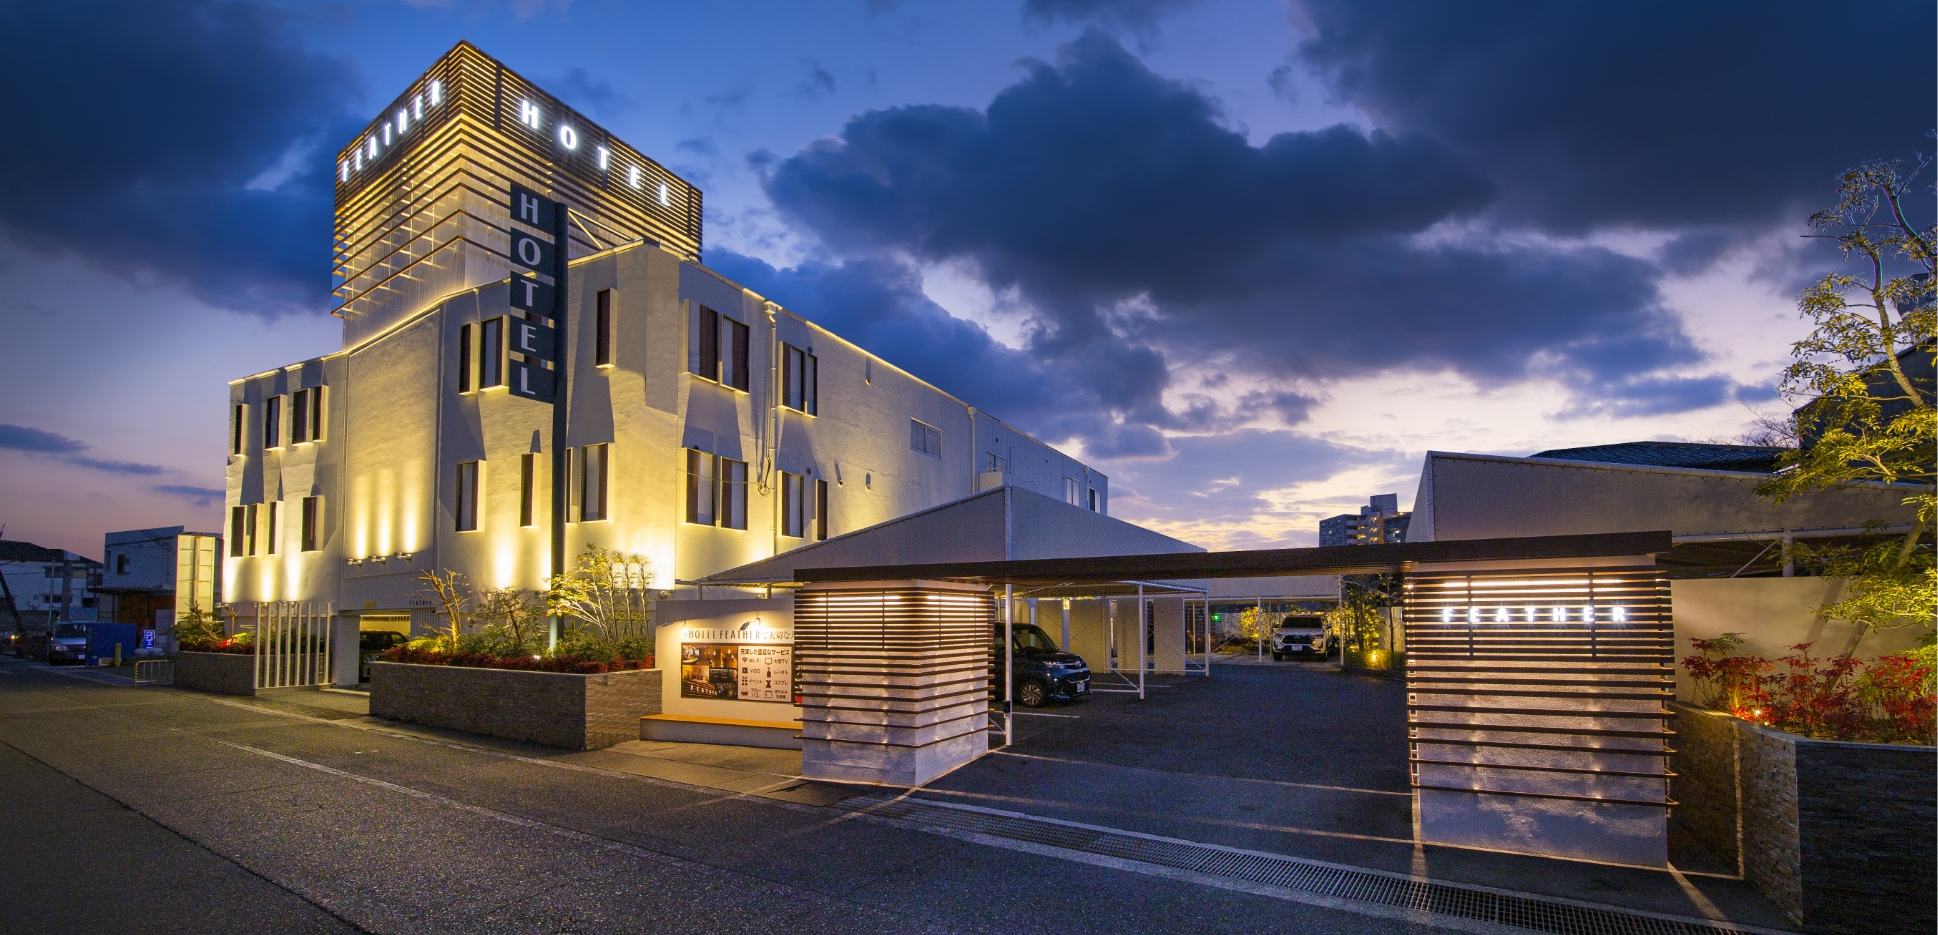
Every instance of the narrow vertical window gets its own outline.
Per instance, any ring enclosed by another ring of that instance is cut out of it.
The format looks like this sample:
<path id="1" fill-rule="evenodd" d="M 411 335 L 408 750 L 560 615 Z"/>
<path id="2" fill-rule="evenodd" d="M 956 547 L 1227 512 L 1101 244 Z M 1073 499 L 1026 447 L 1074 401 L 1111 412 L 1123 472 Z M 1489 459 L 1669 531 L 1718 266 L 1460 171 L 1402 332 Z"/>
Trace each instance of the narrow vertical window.
<path id="1" fill-rule="evenodd" d="M 569 447 L 564 450 L 565 490 L 565 522 L 570 523 L 579 521 L 578 502 L 578 492 L 579 486 L 576 468 L 579 451 Z"/>
<path id="2" fill-rule="evenodd" d="M 231 509 L 229 556 L 234 557 L 241 557 L 244 553 L 244 535 L 246 519 L 246 506 L 236 506 Z"/>
<path id="3" fill-rule="evenodd" d="M 246 422 L 246 410 L 244 405 L 238 404 L 233 407 L 234 415 L 232 426 L 232 454 L 239 455 L 243 454 Z"/>
<path id="4" fill-rule="evenodd" d="M 245 522 L 243 533 L 245 544 L 245 555 L 252 556 L 257 554 L 259 518 L 258 505 L 250 504 L 245 509 Z"/>
<path id="5" fill-rule="evenodd" d="M 817 541 L 825 541 L 828 536 L 828 481 L 816 479 L 814 483 L 814 534 L 813 538 Z"/>
<path id="6" fill-rule="evenodd" d="M 504 318 L 492 318 L 481 323 L 479 344 L 478 383 L 480 389 L 503 385 L 504 356 L 503 352 Z"/>
<path id="7" fill-rule="evenodd" d="M 612 344 L 611 339 L 612 317 L 612 290 L 606 289 L 597 291 L 596 298 L 595 321 L 595 365 L 604 366 L 612 364 Z"/>
<path id="8" fill-rule="evenodd" d="M 311 389 L 310 402 L 311 412 L 309 422 L 309 440 L 315 442 L 324 441 L 325 415 L 326 410 L 325 399 L 327 388 L 320 385 Z"/>
<path id="9" fill-rule="evenodd" d="M 263 436 L 263 445 L 265 449 L 282 447 L 281 422 L 281 396 L 273 395 L 266 397 L 264 405 Z"/>
<path id="10" fill-rule="evenodd" d="M 320 496 L 304 497 L 301 504 L 300 531 L 300 550 L 306 552 L 319 551 L 320 527 Z"/>
<path id="11" fill-rule="evenodd" d="M 607 519 L 607 488 L 609 445 L 599 444 L 582 447 L 580 489 L 580 517 L 582 521 L 598 521 Z"/>
<path id="12" fill-rule="evenodd" d="M 471 386 L 472 325 L 466 324 L 460 327 L 458 341 L 459 345 L 458 358 L 458 391 L 461 393 L 470 392 Z"/>
<path id="13" fill-rule="evenodd" d="M 802 349 L 783 344 L 783 405 L 811 415 L 816 413 L 816 361 L 814 356 Z"/>
<path id="14" fill-rule="evenodd" d="M 1088 501 L 1087 506 L 1090 511 L 1095 512 L 1099 511 L 1099 494 L 1096 488 L 1088 488 Z"/>
<path id="15" fill-rule="evenodd" d="M 801 410 L 810 415 L 818 415 L 818 363 L 814 354 L 803 351 L 802 402 Z"/>
<path id="16" fill-rule="evenodd" d="M 280 531 L 279 522 L 279 509 L 280 501 L 272 501 L 267 504 L 266 517 L 267 521 L 266 526 L 265 553 L 269 555 L 277 554 L 277 549 Z"/>
<path id="17" fill-rule="evenodd" d="M 728 345 L 726 349 L 727 359 L 724 363 L 722 382 L 739 390 L 748 390 L 750 385 L 749 371 L 750 333 L 748 326 L 732 319 L 726 319 Z"/>
<path id="18" fill-rule="evenodd" d="M 804 523 L 803 476 L 781 472 L 781 535 L 791 537 L 802 537 L 804 532 Z"/>
<path id="19" fill-rule="evenodd" d="M 694 449 L 687 449 L 686 475 L 687 497 L 687 522 L 702 525 L 714 525 L 716 521 L 716 508 L 717 485 L 715 472 L 716 460 L 713 455 Z"/>
<path id="20" fill-rule="evenodd" d="M 456 472 L 455 523 L 456 531 L 472 531 L 478 528 L 479 471 L 480 463 L 476 461 L 458 463 Z"/>
<path id="21" fill-rule="evenodd" d="M 310 390 L 302 389 L 294 392 L 291 397 L 291 442 L 296 445 L 308 441 L 308 422 L 310 413 L 309 400 Z"/>
<path id="22" fill-rule="evenodd" d="M 522 528 L 534 525 L 534 504 L 536 456 L 530 452 L 521 456 L 520 479 L 520 517 L 519 524 Z"/>
<path id="23" fill-rule="evenodd" d="M 714 381 L 720 380 L 719 366 L 720 362 L 719 345 L 720 317 L 714 310 L 701 306 L 695 324 L 697 340 L 697 356 L 695 374 Z"/>
<path id="24" fill-rule="evenodd" d="M 1081 506 L 1080 485 L 1074 477 L 1064 477 L 1064 499 L 1067 504 L 1075 506 Z"/>
<path id="25" fill-rule="evenodd" d="M 721 493 L 720 502 L 720 525 L 726 528 L 747 529 L 747 462 L 723 458 L 719 458 L 719 473 Z"/>

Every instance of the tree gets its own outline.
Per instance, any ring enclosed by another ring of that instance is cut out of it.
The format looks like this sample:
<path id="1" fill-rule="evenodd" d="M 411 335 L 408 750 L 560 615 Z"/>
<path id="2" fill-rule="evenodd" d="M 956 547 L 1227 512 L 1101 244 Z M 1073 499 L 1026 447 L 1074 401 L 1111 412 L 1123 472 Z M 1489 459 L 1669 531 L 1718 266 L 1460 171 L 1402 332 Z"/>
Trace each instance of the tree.
<path id="1" fill-rule="evenodd" d="M 436 629 L 438 642 L 448 643 L 447 649 L 453 652 L 457 651 L 464 624 L 471 615 L 473 596 L 471 588 L 464 583 L 462 573 L 454 570 L 439 571 L 427 570 L 419 573 L 416 579 L 427 586 L 423 593 L 437 604 L 438 612 L 444 617 L 444 625 Z"/>
<path id="2" fill-rule="evenodd" d="M 1803 493 L 1877 482 L 1910 484 L 1903 502 L 1916 510 L 1912 529 L 1888 541 L 1863 548 L 1843 546 L 1808 551 L 1828 573 L 1852 578 L 1841 599 L 1821 607 L 1822 615 L 1850 620 L 1857 630 L 1845 654 L 1853 653 L 1861 636 L 1876 629 L 1914 625 L 1931 627 L 1938 594 L 1931 535 L 1938 484 L 1933 385 L 1918 372 L 1930 373 L 1938 348 L 1934 335 L 1934 283 L 1938 283 L 1938 225 L 1917 226 L 1907 215 L 1906 196 L 1930 160 L 1920 155 L 1907 172 L 1900 161 L 1866 162 L 1840 177 L 1837 204 L 1811 216 L 1812 237 L 1832 242 L 1855 271 L 1831 272 L 1799 294 L 1799 311 L 1815 328 L 1793 347 L 1793 361 L 1783 372 L 1779 391 L 1798 406 L 1791 422 L 1799 446 L 1779 457 L 1779 471 L 1757 489 L 1777 504 Z M 1888 524 L 1873 517 L 1866 526 L 1880 530 Z"/>
<path id="3" fill-rule="evenodd" d="M 474 616 L 485 624 L 488 632 L 495 633 L 497 646 L 501 655 L 525 655 L 543 647 L 538 635 L 546 614 L 546 607 L 542 597 L 531 591 L 514 586 L 484 591 Z"/>
<path id="4" fill-rule="evenodd" d="M 650 590 L 650 564 L 645 558 L 587 545 L 573 569 L 552 579 L 544 600 L 551 613 L 574 619 L 582 626 L 594 630 L 600 639 L 616 642 L 643 640 L 651 636 L 653 596 Z"/>

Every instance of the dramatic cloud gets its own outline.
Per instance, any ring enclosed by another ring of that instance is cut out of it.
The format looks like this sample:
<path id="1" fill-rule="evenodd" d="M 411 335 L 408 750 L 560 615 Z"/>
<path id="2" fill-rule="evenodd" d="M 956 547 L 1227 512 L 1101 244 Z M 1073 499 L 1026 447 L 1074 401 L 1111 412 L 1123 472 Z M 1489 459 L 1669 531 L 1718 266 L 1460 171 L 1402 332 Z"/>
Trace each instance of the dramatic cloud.
<path id="1" fill-rule="evenodd" d="M 1932 3 L 1913 0 L 1844 4 L 1747 0 L 1639 5 L 1621 0 L 1563 3 L 1523 0 L 1475 5 L 1413 0 L 1296 0 L 1293 22 L 1310 32 L 1300 51 L 1341 96 L 1391 129 L 1426 133 L 1487 168 L 1504 189 L 1503 211 L 1560 230 L 1582 231 L 1613 224 L 1653 227 L 1795 221 L 1827 201 L 1836 173 L 1864 159 L 1907 157 L 1933 123 L 1934 13 Z"/>
<path id="2" fill-rule="evenodd" d="M 162 474 L 166 469 L 161 466 L 121 461 L 101 460 L 85 457 L 79 453 L 90 448 L 87 444 L 53 432 L 10 424 L 0 424 L 0 448 L 56 457 L 60 460 L 79 466 L 114 473 L 144 475 Z"/>
<path id="3" fill-rule="evenodd" d="M 12 141 L 0 154 L 0 234 L 25 251 L 74 254 L 116 272 L 179 279 L 198 296 L 227 308 L 263 312 L 325 305 L 331 283 L 318 258 L 330 255 L 332 197 L 328 161 L 314 153 L 332 151 L 356 129 L 347 107 L 361 89 L 351 64 L 301 49 L 290 14 L 266 5 L 179 1 L 97 4 L 9 3 L 0 7 L 0 34 L 15 37 L 0 65 L 0 86 L 14 89 L 8 104 Z"/>
<path id="4" fill-rule="evenodd" d="M 839 138 L 819 142 L 773 166 L 766 189 L 782 214 L 846 256 L 900 256 L 931 263 L 967 262 L 998 292 L 1013 290 L 1034 310 L 1026 349 L 1034 365 L 1071 382 L 1112 416 L 1107 423 L 1173 431 L 1216 430 L 1234 414 L 1214 404 L 1191 402 L 1179 412 L 1173 369 L 1187 360 L 1267 387 L 1245 399 L 1295 421 L 1303 407 L 1295 388 L 1303 383 L 1403 367 L 1451 369 L 1487 386 L 1541 375 L 1562 380 L 1583 395 L 1577 411 L 1669 411 L 1713 404 L 1727 397 L 1728 380 L 1651 377 L 1652 370 L 1698 365 L 1703 357 L 1659 302 L 1653 265 L 1606 250 L 1427 236 L 1443 224 L 1466 224 L 1493 206 L 1497 188 L 1451 149 L 1419 133 L 1367 132 L 1348 126 L 1277 135 L 1256 146 L 1225 125 L 1217 104 L 1189 86 L 1156 75 L 1109 37 L 1093 32 L 1064 48 L 1057 64 L 1037 63 L 984 110 L 914 105 L 866 113 L 849 121 Z"/>

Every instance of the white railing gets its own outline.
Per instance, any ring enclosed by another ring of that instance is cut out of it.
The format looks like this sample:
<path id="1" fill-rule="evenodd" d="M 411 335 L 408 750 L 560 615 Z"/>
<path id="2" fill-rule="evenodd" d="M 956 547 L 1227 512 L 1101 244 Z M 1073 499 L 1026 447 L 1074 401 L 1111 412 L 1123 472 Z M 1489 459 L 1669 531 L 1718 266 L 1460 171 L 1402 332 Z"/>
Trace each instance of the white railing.
<path id="1" fill-rule="evenodd" d="M 327 602 L 276 601 L 255 603 L 254 668 L 256 689 L 301 687 L 330 684 L 331 676 L 331 629 L 335 614 L 333 605 Z"/>

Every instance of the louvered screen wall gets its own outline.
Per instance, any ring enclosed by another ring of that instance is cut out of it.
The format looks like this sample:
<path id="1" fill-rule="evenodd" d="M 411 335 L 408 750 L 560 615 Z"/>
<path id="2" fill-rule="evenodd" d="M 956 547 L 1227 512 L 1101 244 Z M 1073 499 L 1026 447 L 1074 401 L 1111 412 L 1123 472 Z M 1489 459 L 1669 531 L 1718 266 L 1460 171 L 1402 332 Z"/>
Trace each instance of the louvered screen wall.
<path id="1" fill-rule="evenodd" d="M 802 691 L 803 776 L 916 785 L 987 752 L 989 642 L 995 617 L 995 602 L 988 590 L 920 584 L 910 586 L 809 589 L 795 595 L 794 656 Z"/>
<path id="2" fill-rule="evenodd" d="M 1654 866 L 1666 862 L 1668 701 L 1673 695 L 1673 627 L 1667 578 L 1652 566 L 1408 574 L 1405 594 L 1409 747 L 1423 840 Z"/>

